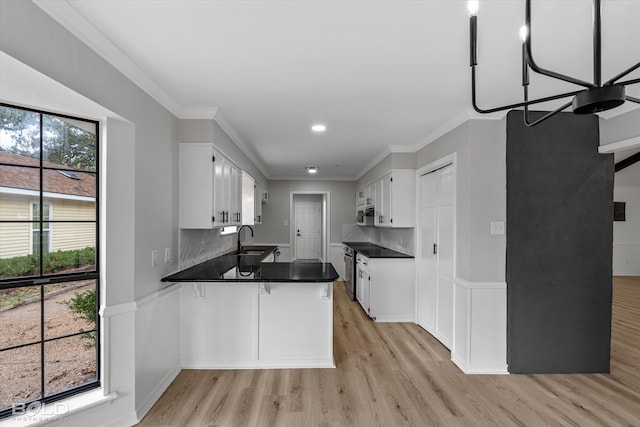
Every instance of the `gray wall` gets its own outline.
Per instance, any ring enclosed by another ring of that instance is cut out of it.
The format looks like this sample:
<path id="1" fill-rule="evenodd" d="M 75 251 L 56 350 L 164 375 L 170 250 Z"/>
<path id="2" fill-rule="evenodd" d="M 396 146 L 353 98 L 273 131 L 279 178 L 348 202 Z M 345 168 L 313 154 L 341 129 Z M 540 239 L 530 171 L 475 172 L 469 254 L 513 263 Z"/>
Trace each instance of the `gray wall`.
<path id="1" fill-rule="evenodd" d="M 342 225 L 355 223 L 355 183 L 350 181 L 317 181 L 313 180 L 301 181 L 275 180 L 277 181 L 269 181 L 269 203 L 263 205 L 263 223 L 255 226 L 255 241 L 263 243 L 289 243 L 289 225 L 284 225 L 284 219 L 290 225 L 290 192 L 330 192 L 330 243 L 338 243 L 342 241 Z"/>
<path id="2" fill-rule="evenodd" d="M 416 170 L 453 153 L 457 154 L 456 178 L 456 276 L 465 280 L 479 282 L 504 282 L 505 250 L 505 235 L 490 235 L 490 221 L 506 221 L 506 180 L 505 173 L 506 119 L 497 121 L 469 120 L 416 152 Z"/>
<path id="3" fill-rule="evenodd" d="M 133 266 L 134 276 L 114 283 L 107 282 L 108 289 L 107 298 L 110 303 L 122 303 L 148 295 L 162 287 L 159 278 L 176 268 L 177 262 L 151 267 L 151 251 L 156 248 L 161 254 L 166 246 L 172 248 L 173 254 L 177 253 L 177 119 L 169 112 L 83 43 L 74 37 L 33 3 L 25 1 L 2 1 L 0 17 L 0 49 L 9 55 L 129 121 L 133 131 L 133 140 L 115 140 L 106 135 L 106 150 L 109 160 L 103 173 L 108 187 L 113 178 L 112 190 L 116 190 L 121 196 L 106 200 L 107 214 L 114 212 L 113 227 L 117 229 L 119 220 L 123 228 L 131 229 L 133 233 L 113 238 L 107 233 L 105 240 L 107 251 L 119 252 L 119 247 L 135 247 L 130 260 Z M 120 169 L 126 175 L 130 172 L 134 179 L 121 188 L 115 186 Z M 129 212 L 130 208 L 126 203 L 130 200 L 134 202 L 133 217 L 124 215 L 118 216 L 117 212 Z M 125 144 L 127 148 L 117 152 L 121 157 L 113 156 L 108 150 Z M 110 274 L 106 271 L 107 281 Z"/>
<path id="4" fill-rule="evenodd" d="M 356 189 L 367 185 L 373 181 L 381 177 L 393 169 L 415 169 L 415 153 L 391 153 L 385 157 L 364 174 L 357 182 Z"/>
<path id="5" fill-rule="evenodd" d="M 102 234 L 104 247 L 101 285 L 106 297 L 102 302 L 107 308 L 133 302 L 162 288 L 160 278 L 177 268 L 178 213 L 177 196 L 177 137 L 178 119 L 30 1 L 0 1 L 0 50 L 90 100 L 113 112 L 114 116 L 100 117 L 103 132 L 101 169 Z M 104 362 L 113 369 L 102 372 L 120 396 L 108 406 L 94 408 L 93 416 L 126 416 L 149 397 L 166 374 L 154 361 L 153 367 L 135 366 L 135 351 L 139 351 L 144 340 L 133 343 L 124 338 L 110 342 Z M 151 267 L 151 251 L 158 250 L 160 260 L 166 247 L 173 249 L 173 263 Z M 171 359 L 178 342 L 177 334 L 169 334 L 159 344 L 166 347 L 168 356 L 160 359 Z M 134 315 L 127 306 L 108 332 L 113 333 Z M 130 372 L 135 379 L 121 377 L 121 371 Z M 177 353 L 171 363 L 179 363 Z M 79 110 L 71 114 L 82 115 Z M 31 105 L 39 109 L 43 105 Z M 175 316 L 174 312 L 164 316 Z"/>

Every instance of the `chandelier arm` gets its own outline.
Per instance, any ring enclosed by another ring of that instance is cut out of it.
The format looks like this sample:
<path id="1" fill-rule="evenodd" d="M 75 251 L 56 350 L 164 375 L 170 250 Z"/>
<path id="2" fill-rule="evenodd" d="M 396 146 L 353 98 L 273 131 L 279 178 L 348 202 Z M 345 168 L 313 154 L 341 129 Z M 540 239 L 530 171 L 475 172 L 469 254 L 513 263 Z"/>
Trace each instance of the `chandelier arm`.
<path id="1" fill-rule="evenodd" d="M 527 127 L 532 127 L 538 124 L 559 113 L 563 110 L 571 106 L 572 102 L 570 101 L 557 109 L 545 115 L 539 119 L 533 122 L 528 122 L 528 109 L 526 105 L 523 116 L 524 122 Z"/>
<path id="2" fill-rule="evenodd" d="M 530 0 L 526 0 L 525 5 L 525 24 L 528 31 L 528 35 L 525 42 L 525 46 L 527 54 L 526 59 L 528 66 L 535 72 L 550 77 L 570 83 L 589 88 L 597 87 L 595 84 L 578 79 L 539 67 L 533 58 L 531 44 L 532 33 L 531 24 L 531 7 Z"/>
<path id="3" fill-rule="evenodd" d="M 609 86 L 615 84 L 616 81 L 632 72 L 637 69 L 640 68 L 640 62 L 636 63 L 636 64 L 619 74 L 604 83 L 604 86 Z M 623 85 L 626 84 L 624 83 L 626 82 L 619 83 Z"/>
<path id="4" fill-rule="evenodd" d="M 574 91 L 556 95 L 550 96 L 529 101 L 506 105 L 489 109 L 483 109 L 477 106 L 476 97 L 476 71 L 475 66 L 472 66 L 472 105 L 475 111 L 482 114 L 491 113 L 512 109 L 544 102 L 551 101 L 576 95 L 584 90 Z"/>
<path id="5" fill-rule="evenodd" d="M 636 98 L 631 96 L 626 95 L 628 96 L 625 97 L 627 101 L 629 101 L 640 104 L 640 98 Z"/>
<path id="6" fill-rule="evenodd" d="M 636 78 L 638 79 L 634 79 L 616 83 L 616 85 L 624 86 L 640 83 L 640 78 Z"/>

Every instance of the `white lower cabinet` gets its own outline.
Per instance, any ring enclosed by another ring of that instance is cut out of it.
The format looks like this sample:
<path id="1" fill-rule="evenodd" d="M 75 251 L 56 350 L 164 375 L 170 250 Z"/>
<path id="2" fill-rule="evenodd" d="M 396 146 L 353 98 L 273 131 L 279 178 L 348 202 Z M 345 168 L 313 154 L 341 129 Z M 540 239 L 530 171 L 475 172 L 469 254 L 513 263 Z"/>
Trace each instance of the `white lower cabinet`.
<path id="1" fill-rule="evenodd" d="M 357 253 L 356 260 L 356 291 L 357 299 L 367 314 L 374 320 L 378 322 L 415 322 L 414 267 L 414 258 L 369 258 Z"/>
<path id="2" fill-rule="evenodd" d="M 332 300 L 323 295 L 324 290 L 312 285 L 265 284 L 260 290 L 260 303 L 259 358 L 261 362 L 272 363 L 276 366 L 281 366 L 283 362 L 296 360 L 298 364 L 305 365 L 304 361 L 314 362 L 308 366 L 325 363 L 332 358 Z"/>
<path id="3" fill-rule="evenodd" d="M 258 361 L 258 311 L 259 297 L 257 284 L 232 282 L 222 283 L 203 283 L 183 284 L 181 291 L 181 358 L 182 368 L 206 368 L 212 366 L 241 367 L 253 366 Z"/>
<path id="4" fill-rule="evenodd" d="M 332 283 L 261 283 L 259 282 L 228 282 L 184 283 L 181 289 L 181 368 L 201 369 L 272 368 L 321 368 L 334 367 L 333 352 L 333 298 Z"/>

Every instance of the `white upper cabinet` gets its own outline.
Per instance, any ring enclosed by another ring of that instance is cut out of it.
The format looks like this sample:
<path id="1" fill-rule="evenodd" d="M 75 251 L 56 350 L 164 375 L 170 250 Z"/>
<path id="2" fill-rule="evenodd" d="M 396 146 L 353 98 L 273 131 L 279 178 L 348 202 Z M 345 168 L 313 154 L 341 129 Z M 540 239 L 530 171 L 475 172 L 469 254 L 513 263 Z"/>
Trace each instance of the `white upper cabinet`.
<path id="1" fill-rule="evenodd" d="M 414 226 L 414 170 L 400 170 L 393 170 L 389 173 L 385 175 L 375 183 L 375 208 L 374 225 L 380 227 L 409 228 Z"/>
<path id="2" fill-rule="evenodd" d="M 255 182 L 254 189 L 254 224 L 262 224 L 262 214 L 263 194 L 266 194 L 265 190 L 259 182 Z"/>
<path id="3" fill-rule="evenodd" d="M 254 225 L 257 216 L 255 211 L 258 204 L 255 200 L 255 192 L 256 184 L 253 178 L 245 172 L 243 170 L 242 175 L 242 224 L 245 225 Z"/>
<path id="4" fill-rule="evenodd" d="M 198 144 L 179 144 L 179 228 L 194 228 L 198 229 L 213 228 L 215 212 L 214 205 L 214 183 L 216 174 L 222 174 L 222 170 L 214 169 L 214 161 L 215 153 L 212 145 Z"/>
<path id="5" fill-rule="evenodd" d="M 366 188 L 363 188 L 356 191 L 356 206 L 357 208 L 364 207 L 366 202 L 365 189 Z"/>
<path id="6" fill-rule="evenodd" d="M 370 184 L 364 188 L 365 202 L 365 206 L 368 207 L 373 207 L 375 204 L 376 187 L 376 183 L 372 183 Z"/>
<path id="7" fill-rule="evenodd" d="M 194 143 L 180 143 L 179 148 L 179 227 L 187 229 L 202 229 L 241 224 L 242 200 L 242 172 L 227 159 L 215 151 L 212 144 Z"/>

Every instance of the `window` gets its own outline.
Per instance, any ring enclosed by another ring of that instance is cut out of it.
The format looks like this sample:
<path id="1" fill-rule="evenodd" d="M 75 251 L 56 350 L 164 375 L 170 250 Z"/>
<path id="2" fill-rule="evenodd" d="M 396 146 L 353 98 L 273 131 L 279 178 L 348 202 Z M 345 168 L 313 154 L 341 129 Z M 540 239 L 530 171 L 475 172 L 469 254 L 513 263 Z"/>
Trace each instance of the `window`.
<path id="1" fill-rule="evenodd" d="M 0 104 L 0 417 L 8 416 L 34 402 L 51 402 L 100 385 L 99 358 L 99 323 L 98 318 L 100 273 L 99 258 L 99 225 L 98 174 L 99 122 L 4 104 Z"/>
<path id="2" fill-rule="evenodd" d="M 42 215 L 43 221 L 41 224 L 39 220 L 40 216 L 40 205 L 37 201 L 31 204 L 32 235 L 31 238 L 31 254 L 36 254 L 40 252 L 41 248 L 43 252 L 48 253 L 50 250 L 50 237 L 49 239 L 50 232 L 49 222 L 50 203 L 43 203 Z"/>

